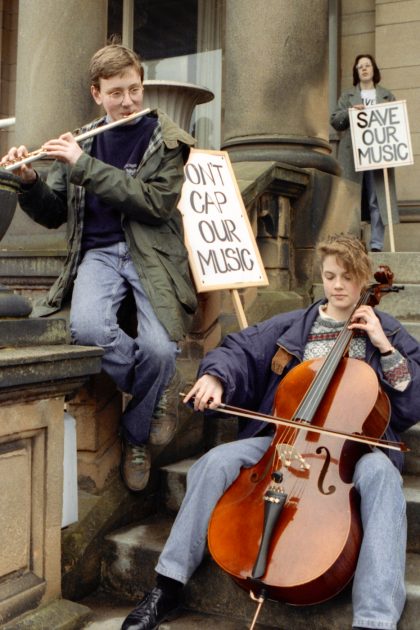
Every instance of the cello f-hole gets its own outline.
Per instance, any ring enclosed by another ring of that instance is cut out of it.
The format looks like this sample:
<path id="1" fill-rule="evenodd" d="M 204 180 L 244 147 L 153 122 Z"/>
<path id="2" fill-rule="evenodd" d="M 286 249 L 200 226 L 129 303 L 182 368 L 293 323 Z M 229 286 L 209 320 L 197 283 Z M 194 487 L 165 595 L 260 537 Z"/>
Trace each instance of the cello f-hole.
<path id="1" fill-rule="evenodd" d="M 331 457 L 330 453 L 327 447 L 321 446 L 316 449 L 316 453 L 321 454 L 324 450 L 325 454 L 325 459 L 318 481 L 318 488 L 321 493 L 325 495 L 329 495 L 335 493 L 336 489 L 336 486 L 330 485 L 327 490 L 323 488 L 323 483 L 324 485 L 326 475 L 330 465 Z"/>
<path id="2" fill-rule="evenodd" d="M 273 468 L 274 460 L 276 454 L 274 450 L 273 453 L 272 457 L 268 459 L 265 467 L 262 473 L 258 474 L 258 470 L 254 470 L 251 474 L 249 478 L 251 483 L 257 484 L 260 481 L 265 478 L 269 475 L 269 470 Z"/>

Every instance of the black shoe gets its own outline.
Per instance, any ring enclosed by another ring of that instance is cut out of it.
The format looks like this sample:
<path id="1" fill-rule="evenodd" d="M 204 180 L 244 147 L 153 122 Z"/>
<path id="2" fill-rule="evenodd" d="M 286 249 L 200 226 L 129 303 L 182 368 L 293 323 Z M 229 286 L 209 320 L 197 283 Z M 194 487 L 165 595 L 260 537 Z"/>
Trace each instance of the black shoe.
<path id="1" fill-rule="evenodd" d="M 371 248 L 371 252 L 381 252 L 382 250 L 383 249 L 377 248 Z"/>
<path id="2" fill-rule="evenodd" d="M 154 587 L 151 592 L 147 594 L 127 617 L 123 623 L 121 630 L 156 630 L 163 621 L 168 621 L 177 617 L 182 608 L 180 600 L 169 596 L 160 588 Z"/>

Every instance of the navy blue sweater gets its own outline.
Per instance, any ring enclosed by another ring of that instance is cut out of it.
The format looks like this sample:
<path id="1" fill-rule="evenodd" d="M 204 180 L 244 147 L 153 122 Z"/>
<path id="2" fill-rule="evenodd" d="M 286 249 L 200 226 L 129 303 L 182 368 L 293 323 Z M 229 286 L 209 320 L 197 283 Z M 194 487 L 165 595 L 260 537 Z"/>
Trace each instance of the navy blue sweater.
<path id="1" fill-rule="evenodd" d="M 115 127 L 95 137 L 92 148 L 91 155 L 96 158 L 119 169 L 126 171 L 128 176 L 134 175 L 148 146 L 157 122 L 156 118 L 142 117 L 138 122 Z M 82 243 L 82 249 L 83 253 L 89 249 L 106 247 L 125 240 L 121 224 L 121 212 L 106 204 L 97 195 L 86 192 L 86 204 Z"/>

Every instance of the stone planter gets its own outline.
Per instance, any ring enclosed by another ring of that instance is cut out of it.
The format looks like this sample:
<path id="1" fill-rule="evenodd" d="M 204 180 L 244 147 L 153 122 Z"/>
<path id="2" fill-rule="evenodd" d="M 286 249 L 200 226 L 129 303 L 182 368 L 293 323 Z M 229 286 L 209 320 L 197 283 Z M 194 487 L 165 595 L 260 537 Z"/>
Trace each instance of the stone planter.
<path id="1" fill-rule="evenodd" d="M 152 80 L 144 80 L 144 107 L 157 108 L 161 109 L 184 130 L 189 131 L 191 119 L 194 109 L 197 105 L 209 102 L 214 99 L 214 94 L 207 88 L 192 84 L 174 81 Z"/>

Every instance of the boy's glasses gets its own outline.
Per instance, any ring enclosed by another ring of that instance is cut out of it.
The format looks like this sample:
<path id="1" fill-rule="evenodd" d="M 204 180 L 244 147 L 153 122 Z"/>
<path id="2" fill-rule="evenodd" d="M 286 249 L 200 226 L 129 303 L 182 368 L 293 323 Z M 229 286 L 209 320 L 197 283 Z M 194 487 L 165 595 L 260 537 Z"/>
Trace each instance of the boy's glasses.
<path id="1" fill-rule="evenodd" d="M 133 102 L 141 96 L 143 89 L 140 85 L 139 87 L 134 87 L 127 90 L 117 90 L 106 95 L 114 104 L 119 104 L 123 102 L 127 93 Z"/>

